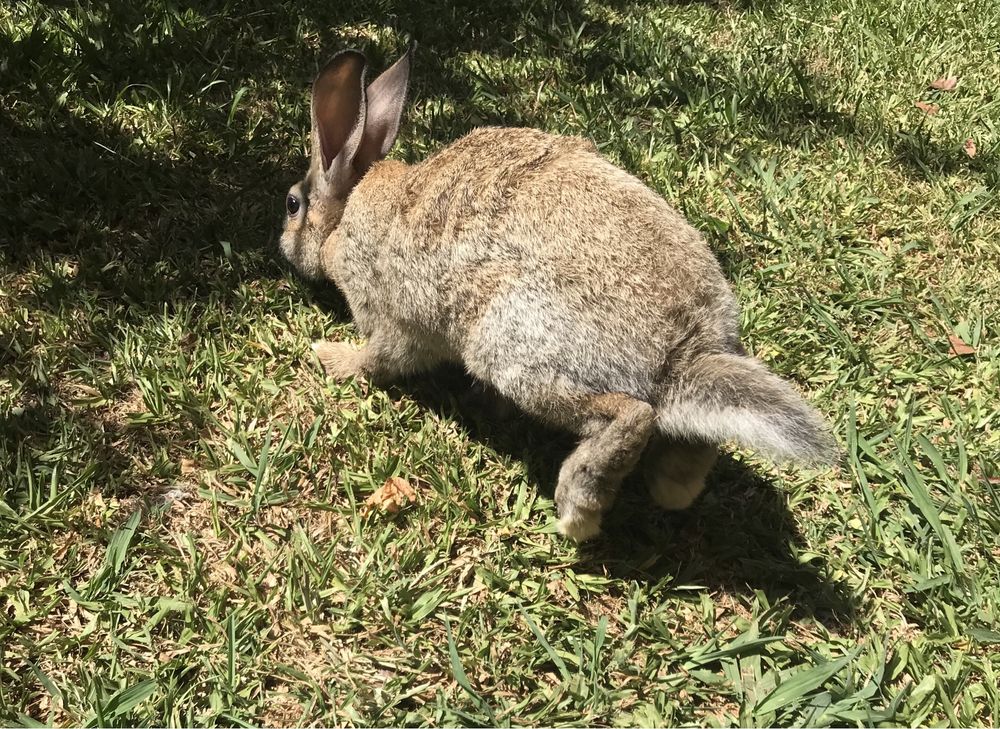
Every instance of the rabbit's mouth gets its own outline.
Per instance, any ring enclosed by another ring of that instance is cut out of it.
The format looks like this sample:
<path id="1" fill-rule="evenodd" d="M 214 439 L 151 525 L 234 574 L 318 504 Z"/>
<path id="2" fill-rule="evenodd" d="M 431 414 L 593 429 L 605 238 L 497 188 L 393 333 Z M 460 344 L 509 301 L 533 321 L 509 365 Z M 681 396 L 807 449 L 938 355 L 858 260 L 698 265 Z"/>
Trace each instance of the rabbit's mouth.
<path id="1" fill-rule="evenodd" d="M 309 229 L 298 231 L 286 231 L 281 236 L 279 244 L 279 250 L 286 260 L 293 266 L 300 276 L 308 280 L 317 281 L 323 279 L 323 272 L 320 263 L 320 242 L 311 240 L 313 231 Z"/>

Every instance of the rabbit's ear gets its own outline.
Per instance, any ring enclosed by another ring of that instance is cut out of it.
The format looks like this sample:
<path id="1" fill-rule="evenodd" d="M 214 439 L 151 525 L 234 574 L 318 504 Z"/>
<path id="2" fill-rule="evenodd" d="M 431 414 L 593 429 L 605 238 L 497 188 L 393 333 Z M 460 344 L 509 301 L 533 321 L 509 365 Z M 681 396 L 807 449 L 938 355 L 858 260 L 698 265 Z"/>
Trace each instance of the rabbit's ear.
<path id="1" fill-rule="evenodd" d="M 357 152 L 365 126 L 365 111 L 364 76 L 367 63 L 364 54 L 349 49 L 334 56 L 319 73 L 313 84 L 312 105 L 312 164 L 318 173 L 322 174 L 337 187 L 350 185 L 351 165 Z"/>
<path id="2" fill-rule="evenodd" d="M 393 146 L 399 130 L 401 116 L 405 105 L 412 55 L 415 45 L 411 43 L 410 47 L 397 61 L 370 84 L 367 89 L 366 110 L 363 134 L 354 161 L 354 168 L 361 177 L 375 161 L 385 157 Z"/>

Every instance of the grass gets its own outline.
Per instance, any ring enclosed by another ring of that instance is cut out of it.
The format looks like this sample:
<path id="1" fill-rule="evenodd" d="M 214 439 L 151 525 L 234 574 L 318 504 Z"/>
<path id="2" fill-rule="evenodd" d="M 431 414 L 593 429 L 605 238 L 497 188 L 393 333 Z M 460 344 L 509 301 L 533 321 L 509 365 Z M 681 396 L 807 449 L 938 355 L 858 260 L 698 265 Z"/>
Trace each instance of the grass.
<path id="1" fill-rule="evenodd" d="M 30 0 L 0 10 L 0 725 L 412 724 L 995 725 L 1000 721 L 1000 469 L 1000 214 L 1000 99 L 995 94 L 1000 7 L 990 0 L 889 3 L 876 0 L 461 2 L 347 2 L 48 3 Z M 354 335 L 342 299 L 293 278 L 275 254 L 284 193 L 306 165 L 308 84 L 319 63 L 343 45 L 361 44 L 379 66 L 399 53 L 410 34 L 420 42 L 410 108 L 395 156 L 414 161 L 483 123 L 521 124 L 585 136 L 669 199 L 707 234 L 740 295 L 748 347 L 803 388 L 834 425 L 846 457 L 833 471 L 779 470 L 738 451 L 723 461 L 705 495 L 688 514 L 661 515 L 632 481 L 599 542 L 578 549 L 555 536 L 552 482 L 571 441 L 521 418 L 497 419 L 460 372 L 443 372 L 384 391 L 326 382 L 308 353 L 312 339 Z M 419 499 L 393 518 L 362 504 L 391 475 L 408 479 Z M 958 77 L 954 91 L 932 91 L 931 80 Z M 958 337 L 975 352 L 952 355 L 948 337 Z M 940 106 L 933 116 L 913 106 L 917 100 Z"/>

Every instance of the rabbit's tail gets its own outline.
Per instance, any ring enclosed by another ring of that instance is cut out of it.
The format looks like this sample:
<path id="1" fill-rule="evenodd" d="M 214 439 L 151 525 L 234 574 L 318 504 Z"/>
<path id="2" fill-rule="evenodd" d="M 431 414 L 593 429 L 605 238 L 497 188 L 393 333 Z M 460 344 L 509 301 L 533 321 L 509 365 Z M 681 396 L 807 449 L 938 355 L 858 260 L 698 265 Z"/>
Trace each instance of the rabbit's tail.
<path id="1" fill-rule="evenodd" d="M 835 442 L 818 413 L 804 401 L 792 386 L 767 370 L 763 364 L 748 356 L 726 353 L 715 353 L 701 356 L 690 363 L 672 384 L 657 406 L 658 427 L 665 435 L 714 443 L 733 441 L 780 462 L 792 461 L 808 464 L 832 463 L 836 458 Z"/>

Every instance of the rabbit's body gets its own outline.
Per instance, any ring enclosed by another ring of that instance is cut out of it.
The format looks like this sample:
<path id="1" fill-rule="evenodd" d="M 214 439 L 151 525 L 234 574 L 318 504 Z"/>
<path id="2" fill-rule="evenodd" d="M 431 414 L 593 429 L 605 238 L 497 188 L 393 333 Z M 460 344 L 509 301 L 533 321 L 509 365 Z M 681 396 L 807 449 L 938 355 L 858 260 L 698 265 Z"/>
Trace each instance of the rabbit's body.
<path id="1" fill-rule="evenodd" d="M 533 415 L 577 433 L 582 441 L 561 467 L 556 493 L 562 532 L 580 540 L 594 535 L 622 480 L 644 453 L 646 477 L 653 497 L 666 508 L 685 508 L 700 493 L 720 442 L 732 439 L 781 459 L 812 461 L 828 459 L 833 445 L 818 417 L 789 386 L 747 355 L 739 342 L 738 311 L 732 292 L 703 237 L 653 191 L 600 156 L 589 142 L 525 129 L 479 128 L 418 165 L 378 161 L 392 147 L 405 94 L 407 55 L 363 91 L 364 57 L 349 51 L 333 59 L 314 84 L 313 163 L 305 180 L 291 190 L 282 250 L 305 275 L 328 277 L 344 292 L 365 345 L 359 349 L 345 343 L 318 342 L 315 351 L 332 377 L 364 375 L 378 379 L 423 371 L 443 361 L 456 361 Z"/>
<path id="2" fill-rule="evenodd" d="M 620 392 L 653 403 L 690 355 L 710 351 L 740 351 L 736 305 L 717 263 L 700 234 L 648 188 L 595 153 L 587 141 L 518 128 L 480 128 L 419 165 L 378 162 L 349 197 L 339 228 L 327 239 L 323 253 L 324 272 L 344 293 L 362 335 L 390 325 L 427 352 L 425 356 L 463 362 L 470 372 L 516 400 L 519 372 L 531 372 L 534 380 L 567 381 L 589 392 Z"/>

